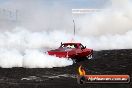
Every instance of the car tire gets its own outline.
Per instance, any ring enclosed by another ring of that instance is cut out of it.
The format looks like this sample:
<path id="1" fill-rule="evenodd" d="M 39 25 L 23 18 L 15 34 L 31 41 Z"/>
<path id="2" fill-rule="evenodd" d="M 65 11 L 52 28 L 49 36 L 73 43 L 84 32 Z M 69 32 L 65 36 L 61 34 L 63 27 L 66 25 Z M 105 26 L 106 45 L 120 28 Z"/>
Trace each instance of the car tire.
<path id="1" fill-rule="evenodd" d="M 93 58 L 93 55 L 89 55 L 85 57 L 88 59 L 88 60 Z"/>

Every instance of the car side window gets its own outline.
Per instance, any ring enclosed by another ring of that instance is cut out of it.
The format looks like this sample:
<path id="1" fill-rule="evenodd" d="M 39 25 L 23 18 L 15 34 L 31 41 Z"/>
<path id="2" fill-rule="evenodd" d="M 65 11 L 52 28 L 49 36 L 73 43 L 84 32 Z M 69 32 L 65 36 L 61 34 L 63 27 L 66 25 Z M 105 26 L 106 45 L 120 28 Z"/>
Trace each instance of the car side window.
<path id="1" fill-rule="evenodd" d="M 74 46 L 76 48 L 78 48 L 76 43 Z"/>
<path id="2" fill-rule="evenodd" d="M 80 48 L 83 49 L 84 49 L 84 47 L 81 43 L 80 45 Z"/>

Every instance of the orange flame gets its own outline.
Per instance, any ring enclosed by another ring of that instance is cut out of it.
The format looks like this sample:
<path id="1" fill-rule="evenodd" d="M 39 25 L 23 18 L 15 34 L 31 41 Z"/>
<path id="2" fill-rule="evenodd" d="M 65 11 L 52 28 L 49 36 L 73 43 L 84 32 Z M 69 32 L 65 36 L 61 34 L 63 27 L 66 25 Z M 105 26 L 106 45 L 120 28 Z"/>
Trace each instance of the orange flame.
<path id="1" fill-rule="evenodd" d="M 82 65 L 80 65 L 78 69 L 79 73 L 79 75 L 84 76 L 86 73 L 84 69 L 83 70 Z"/>

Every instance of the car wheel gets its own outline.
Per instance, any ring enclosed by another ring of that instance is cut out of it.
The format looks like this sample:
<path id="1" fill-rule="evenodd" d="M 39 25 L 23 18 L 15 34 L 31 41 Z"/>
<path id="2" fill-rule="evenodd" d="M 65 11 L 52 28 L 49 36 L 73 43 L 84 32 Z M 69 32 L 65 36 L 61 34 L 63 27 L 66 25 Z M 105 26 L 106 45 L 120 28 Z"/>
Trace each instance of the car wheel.
<path id="1" fill-rule="evenodd" d="M 87 59 L 92 59 L 93 57 L 93 55 L 89 55 L 88 54 Z"/>

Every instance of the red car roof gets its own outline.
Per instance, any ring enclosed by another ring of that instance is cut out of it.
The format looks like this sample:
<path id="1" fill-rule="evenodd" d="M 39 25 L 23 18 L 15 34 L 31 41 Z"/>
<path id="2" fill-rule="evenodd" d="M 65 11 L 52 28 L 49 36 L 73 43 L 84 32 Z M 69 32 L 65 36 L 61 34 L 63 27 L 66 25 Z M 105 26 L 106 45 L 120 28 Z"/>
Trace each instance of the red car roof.
<path id="1" fill-rule="evenodd" d="M 82 44 L 80 43 L 62 43 L 65 44 Z"/>

